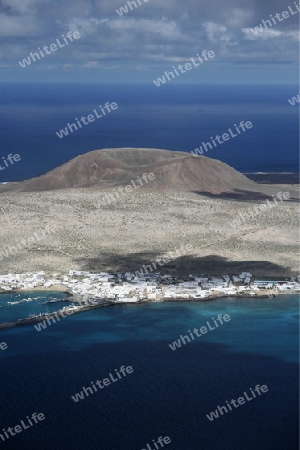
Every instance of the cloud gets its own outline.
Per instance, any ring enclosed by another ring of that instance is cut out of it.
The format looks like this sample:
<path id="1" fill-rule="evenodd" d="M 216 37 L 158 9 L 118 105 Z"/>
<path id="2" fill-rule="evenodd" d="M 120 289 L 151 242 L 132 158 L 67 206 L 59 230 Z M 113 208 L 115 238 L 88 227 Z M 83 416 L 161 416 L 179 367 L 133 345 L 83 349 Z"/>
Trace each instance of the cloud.
<path id="1" fill-rule="evenodd" d="M 284 38 L 291 39 L 297 41 L 299 41 L 299 32 L 297 31 L 281 31 L 277 29 L 265 29 L 261 32 L 257 32 L 257 34 L 254 33 L 251 28 L 243 28 L 242 31 L 245 35 L 245 39 L 252 40 L 267 40 L 277 38 Z"/>
<path id="2" fill-rule="evenodd" d="M 31 14 L 37 11 L 38 7 L 46 3 L 46 1 L 44 0 L 2 0 L 0 5 L 3 9 L 4 10 L 8 12 L 8 16 L 10 14 L 16 14 L 25 15 L 30 13 Z"/>
<path id="3" fill-rule="evenodd" d="M 38 21 L 38 9 L 45 4 L 47 0 L 1 0 L 0 7 L 0 35 L 10 37 L 21 37 L 42 35 L 45 30 L 44 22 L 40 17 Z"/>
<path id="4" fill-rule="evenodd" d="M 147 65 L 142 65 L 135 67 L 135 70 L 143 70 L 141 71 L 146 70 L 147 70 L 148 66 L 147 68 Z"/>
<path id="5" fill-rule="evenodd" d="M 83 65 L 83 69 L 84 68 L 90 69 L 97 68 L 99 67 L 99 63 L 96 61 L 89 61 Z"/>
<path id="6" fill-rule="evenodd" d="M 226 25 L 230 27 L 236 28 L 240 28 L 242 27 L 253 18 L 253 10 L 237 8 L 233 8 L 232 10 L 227 13 L 226 21 Z"/>
<path id="7" fill-rule="evenodd" d="M 83 19 L 84 18 L 74 18 L 72 19 L 68 22 L 67 29 L 73 32 L 78 31 L 79 31 L 81 35 L 93 35 L 97 34 L 100 25 L 105 23 L 108 22 L 108 18 L 102 19 L 101 20 L 91 17 Z"/>
<path id="8" fill-rule="evenodd" d="M 149 35 L 158 37 L 162 39 L 169 40 L 184 38 L 178 25 L 175 21 L 168 21 L 164 19 L 140 19 L 128 18 L 130 19 L 125 18 L 124 20 L 113 20 L 109 22 L 109 26 L 112 31 L 116 31 L 121 33 L 125 31 L 129 31 L 133 33 L 138 33 L 142 34 L 146 39 L 148 34 Z"/>
<path id="9" fill-rule="evenodd" d="M 118 70 L 120 67 L 120 65 L 113 65 L 111 66 L 105 66 L 104 68 L 107 70 Z"/>
<path id="10" fill-rule="evenodd" d="M 29 17 L 24 18 L 20 17 L 12 16 L 8 16 L 1 14 L 0 17 L 0 35 L 7 37 L 21 37 L 34 36 L 41 35 L 43 30 L 42 26 Z"/>
<path id="11" fill-rule="evenodd" d="M 259 61 L 263 59 L 282 61 L 297 59 L 298 21 L 300 15 L 295 15 L 268 30 L 254 35 L 251 29 L 275 12 L 281 12 L 291 4 L 290 0 L 208 0 L 149 0 L 121 17 L 115 11 L 125 4 L 125 0 L 66 0 L 59 2 L 52 0 L 0 0 L 0 36 L 4 37 L 0 52 L 3 64 L 19 67 L 17 62 L 44 45 L 49 45 L 69 31 L 80 31 L 81 38 L 46 57 L 52 60 L 48 63 L 73 70 L 77 68 L 91 69 L 117 67 L 131 64 L 133 68 L 173 62 L 187 60 L 205 49 L 215 51 L 217 60 L 222 61 L 239 62 L 245 60 Z M 37 70 L 35 64 L 30 70 Z"/>

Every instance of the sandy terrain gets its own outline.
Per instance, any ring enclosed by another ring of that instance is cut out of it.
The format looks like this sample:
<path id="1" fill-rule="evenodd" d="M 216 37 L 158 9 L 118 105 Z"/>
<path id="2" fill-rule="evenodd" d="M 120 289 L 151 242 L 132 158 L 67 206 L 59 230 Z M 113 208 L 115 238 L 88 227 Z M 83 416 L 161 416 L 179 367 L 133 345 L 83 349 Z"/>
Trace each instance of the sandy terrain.
<path id="1" fill-rule="evenodd" d="M 0 264 L 0 273 L 34 271 L 43 270 L 54 273 L 65 273 L 70 269 L 93 270 L 137 270 L 159 257 L 177 249 L 183 244 L 191 244 L 193 249 L 162 267 L 160 271 L 194 273 L 234 273 L 244 269 L 257 275 L 284 276 L 298 275 L 298 244 L 299 238 L 298 203 L 289 201 L 281 202 L 271 209 L 267 209 L 244 221 L 235 229 L 230 224 L 238 215 L 266 201 L 238 201 L 216 198 L 210 198 L 187 192 L 160 192 L 136 190 L 107 206 L 97 207 L 97 203 L 104 193 L 90 188 L 34 193 L 5 192 L 0 195 L 1 205 L 0 256 L 8 247 L 20 244 L 21 250 L 12 255 L 4 257 Z M 41 231 L 48 225 L 58 225 L 57 231 L 50 233 L 34 243 L 34 232 L 41 236 Z M 280 187 L 273 185 L 272 189 L 275 195 L 280 191 L 289 191 L 290 186 Z"/>

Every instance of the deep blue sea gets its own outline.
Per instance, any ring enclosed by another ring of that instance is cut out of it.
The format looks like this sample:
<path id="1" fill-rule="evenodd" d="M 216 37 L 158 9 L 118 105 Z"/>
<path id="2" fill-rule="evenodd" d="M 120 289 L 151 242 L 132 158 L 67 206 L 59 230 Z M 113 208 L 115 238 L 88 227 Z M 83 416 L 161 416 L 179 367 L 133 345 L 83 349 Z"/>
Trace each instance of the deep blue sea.
<path id="1" fill-rule="evenodd" d="M 206 302 L 164 303 L 109 307 L 68 317 L 40 332 L 35 331 L 33 325 L 1 331 L 0 342 L 6 342 L 9 349 L 0 352 L 0 392 L 1 398 L 0 429 L 14 426 L 34 412 L 45 414 L 46 420 L 2 443 L 3 448 L 18 450 L 57 450 L 140 450 L 160 436 L 169 436 L 172 442 L 166 447 L 171 450 L 298 450 L 298 391 L 299 349 L 298 340 L 299 304 L 297 296 L 290 295 L 271 299 L 222 299 Z M 211 422 L 205 416 L 228 400 L 235 399 L 258 384 L 268 386 L 268 392 Z M 199 328 L 220 313 L 230 315 L 232 320 L 174 351 L 168 345 L 190 329 Z M 123 365 L 134 367 L 132 374 L 76 403 L 70 398 L 96 380 L 101 380 Z M 1 296 L 0 320 L 14 307 L 16 312 L 22 304 L 8 307 L 7 301 L 12 301 L 9 293 Z M 21 293 L 24 298 L 32 297 L 32 293 Z M 53 299 L 56 294 L 52 292 L 47 295 Z M 29 304 L 34 309 L 34 301 Z M 36 292 L 35 297 L 42 295 Z"/>
<path id="2" fill-rule="evenodd" d="M 292 107 L 287 101 L 299 92 L 298 86 L 262 86 L 166 85 L 158 88 L 153 85 L 31 84 L 1 84 L 0 85 L 0 161 L 10 153 L 20 154 L 22 160 L 0 171 L 0 182 L 18 181 L 40 175 L 77 156 L 96 149 L 115 147 L 139 147 L 160 148 L 190 152 L 217 134 L 221 135 L 243 120 L 253 122 L 253 128 L 207 152 L 206 156 L 222 160 L 242 172 L 275 171 L 298 172 L 299 132 L 299 110 L 298 105 Z M 108 115 L 60 139 L 55 134 L 77 118 L 90 114 L 107 102 L 117 102 L 119 108 Z"/>

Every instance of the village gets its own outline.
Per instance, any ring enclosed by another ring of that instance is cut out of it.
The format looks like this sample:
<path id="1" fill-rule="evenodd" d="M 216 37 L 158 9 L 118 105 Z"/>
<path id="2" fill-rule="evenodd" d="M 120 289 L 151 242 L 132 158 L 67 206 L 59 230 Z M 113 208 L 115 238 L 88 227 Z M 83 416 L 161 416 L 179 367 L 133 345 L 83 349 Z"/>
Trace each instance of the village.
<path id="1" fill-rule="evenodd" d="M 257 280 L 250 272 L 243 272 L 238 275 L 225 275 L 218 277 L 209 277 L 194 275 L 182 277 L 162 274 L 158 272 L 139 276 L 130 272 L 124 273 L 112 273 L 102 272 L 97 274 L 84 271 L 69 270 L 68 275 L 48 274 L 42 271 L 35 273 L 14 274 L 0 275 L 0 292 L 41 290 L 64 291 L 70 295 L 70 301 L 78 302 L 87 305 L 96 305 L 104 302 L 117 303 L 133 303 L 143 301 L 161 301 L 188 300 L 192 301 L 217 297 L 234 296 L 266 296 L 273 297 L 281 293 L 296 292 L 300 290 L 299 278 L 281 281 L 269 281 Z"/>

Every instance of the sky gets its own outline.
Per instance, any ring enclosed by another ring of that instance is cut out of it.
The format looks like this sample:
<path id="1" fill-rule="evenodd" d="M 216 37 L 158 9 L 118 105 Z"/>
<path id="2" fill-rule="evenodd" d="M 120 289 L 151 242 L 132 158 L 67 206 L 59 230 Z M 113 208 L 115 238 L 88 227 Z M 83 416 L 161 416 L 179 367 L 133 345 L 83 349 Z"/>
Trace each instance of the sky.
<path id="1" fill-rule="evenodd" d="M 204 64 L 180 76 L 173 82 L 184 83 L 247 84 L 297 84 L 299 80 L 299 14 L 293 0 L 140 0 L 136 0 L 137 7 L 120 16 L 116 11 L 127 3 L 122 0 L 0 0 L 0 32 L 1 46 L 0 81 L 19 82 L 116 83 L 151 83 L 165 72 L 189 61 L 204 50 L 214 51 L 215 57 Z M 52 44 L 58 39 L 64 44 L 62 36 L 69 32 L 79 31 L 80 37 L 23 68 L 19 63 L 30 54 Z M 254 35 L 251 29 L 278 13 L 289 10 L 289 5 L 295 14 L 279 21 Z"/>

